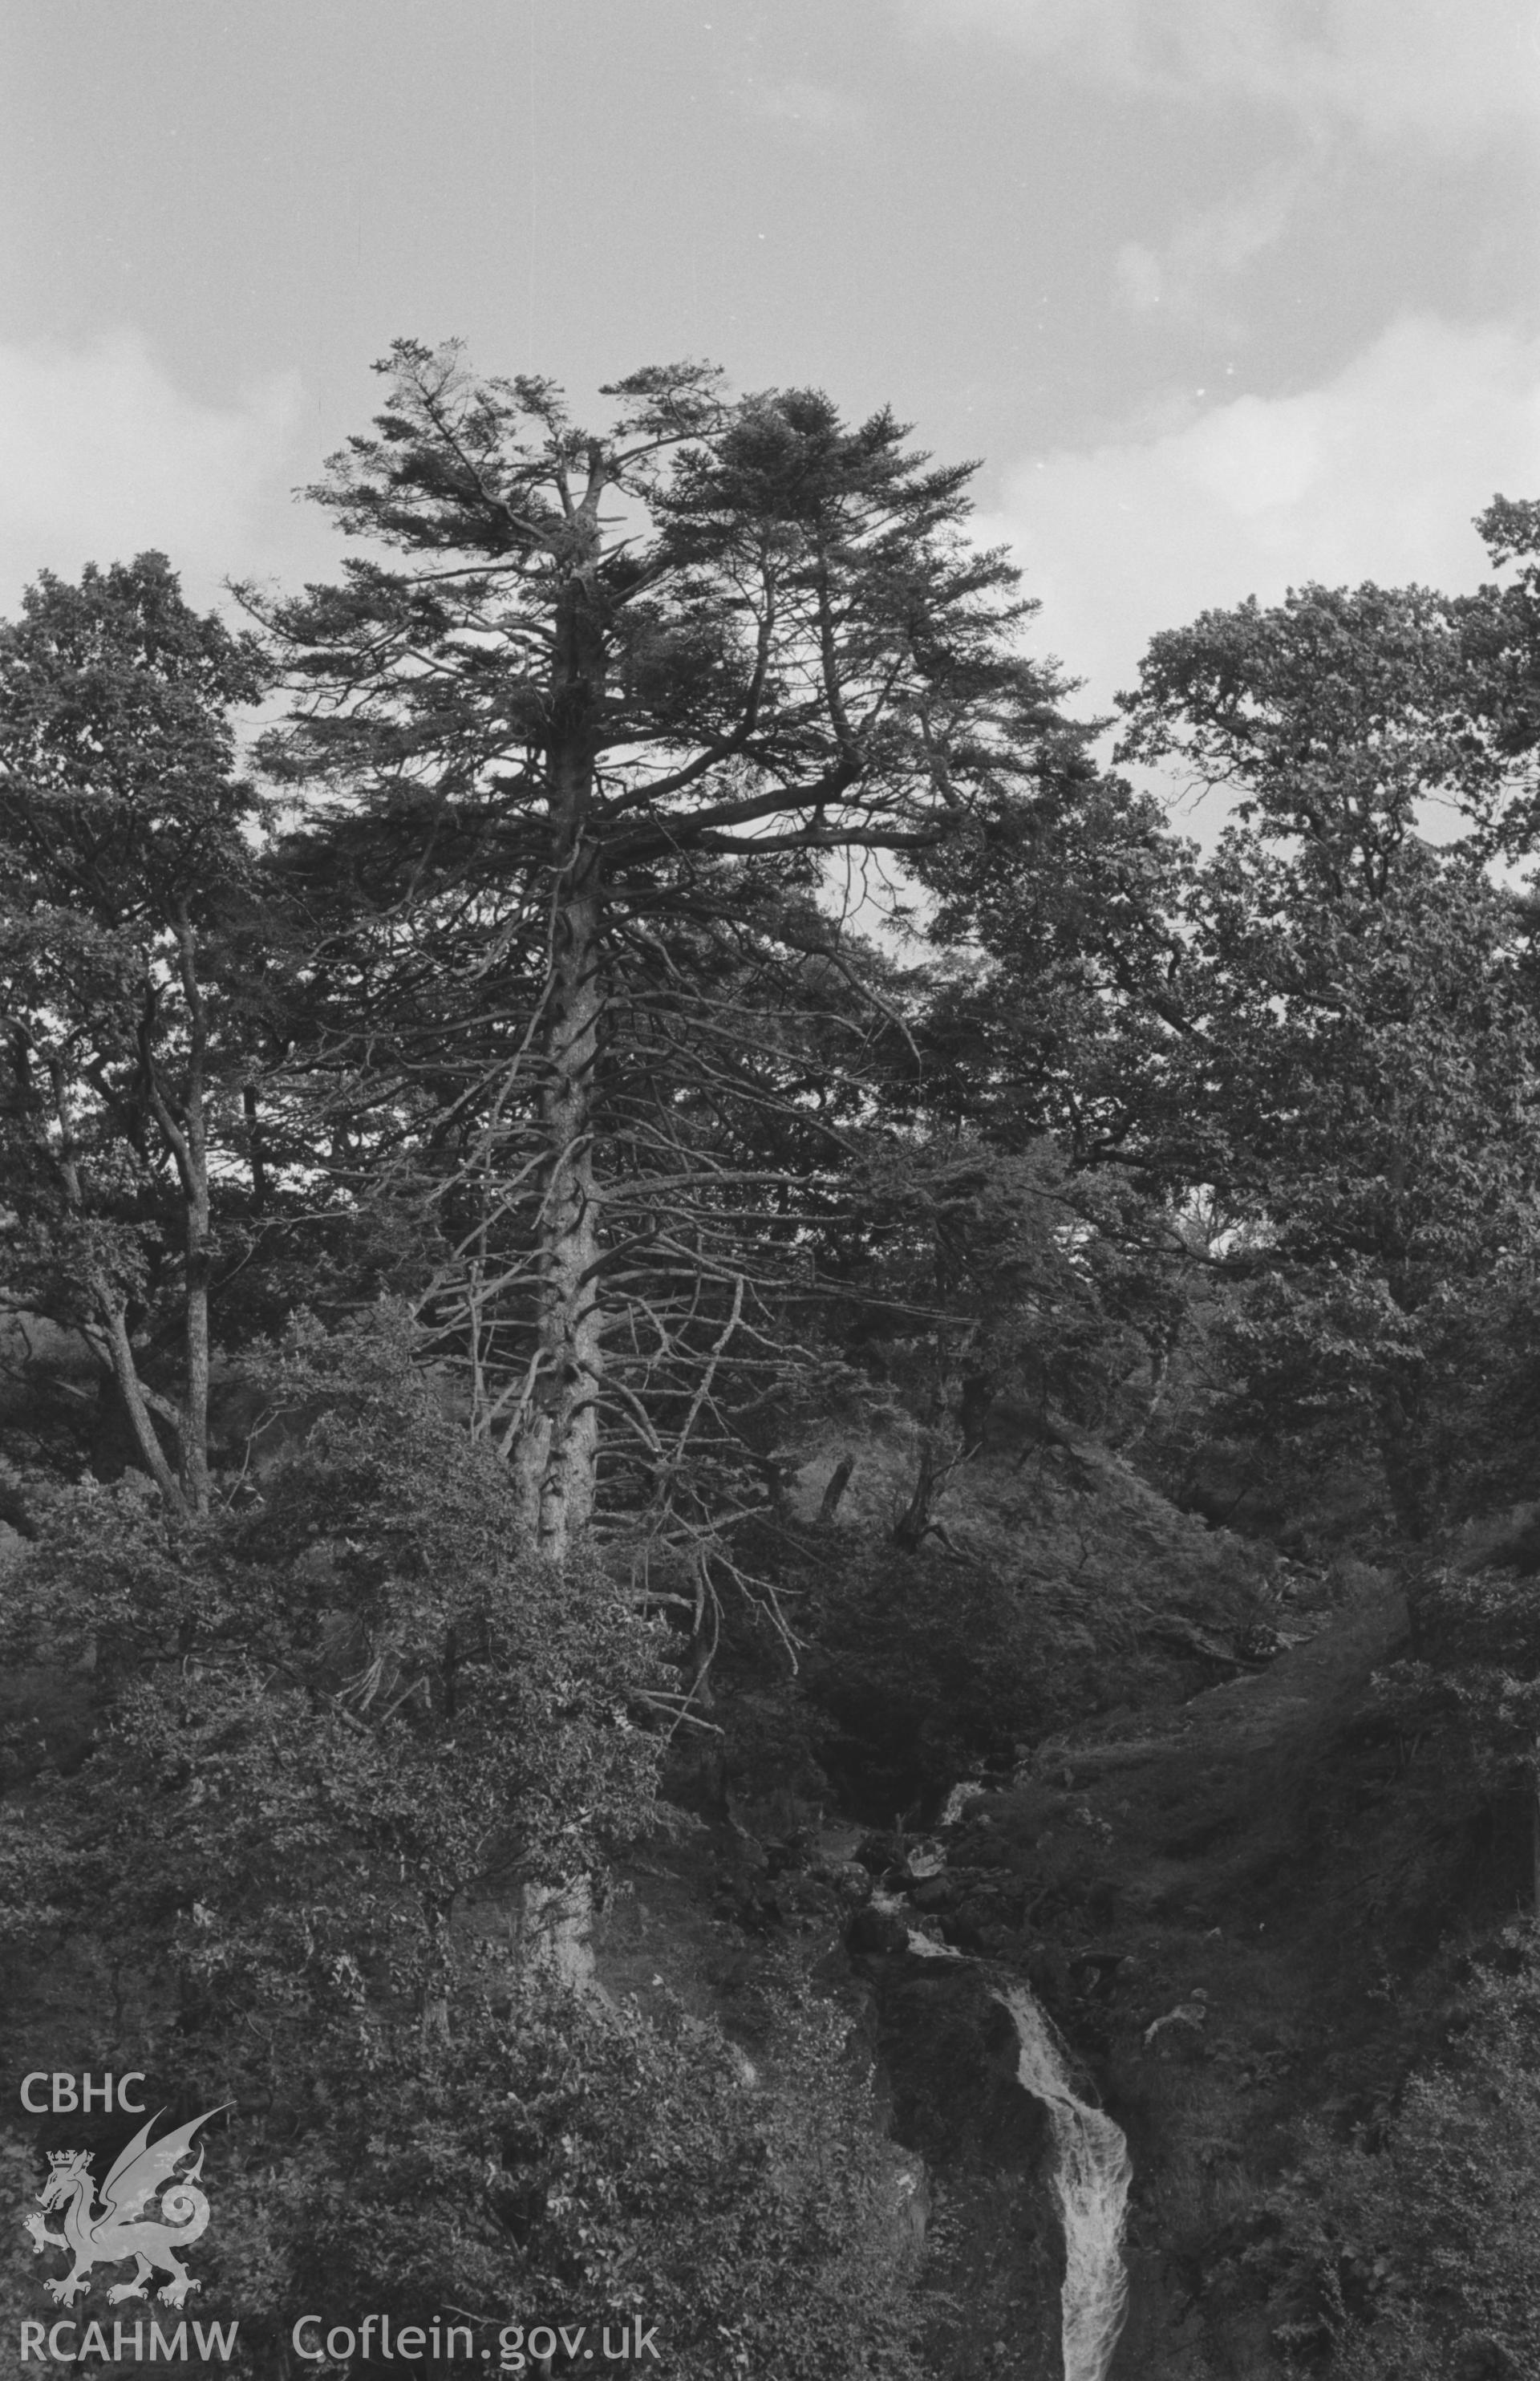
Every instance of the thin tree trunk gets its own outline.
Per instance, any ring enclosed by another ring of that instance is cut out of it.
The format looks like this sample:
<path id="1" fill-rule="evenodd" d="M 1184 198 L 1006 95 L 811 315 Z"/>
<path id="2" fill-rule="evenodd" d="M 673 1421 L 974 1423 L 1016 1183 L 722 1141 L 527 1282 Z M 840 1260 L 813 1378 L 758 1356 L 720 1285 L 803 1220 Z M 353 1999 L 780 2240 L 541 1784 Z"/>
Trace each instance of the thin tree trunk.
<path id="1" fill-rule="evenodd" d="M 918 1478 L 910 1504 L 892 1531 L 892 1542 L 906 1552 L 915 1552 L 934 1525 L 931 1519 L 931 1507 L 937 1485 L 937 1466 L 934 1443 L 928 1435 L 922 1440 Z"/>
<path id="2" fill-rule="evenodd" d="M 1150 1349 L 1150 1392 L 1143 1412 L 1129 1436 L 1121 1443 L 1118 1452 L 1129 1455 L 1143 1443 L 1163 1408 L 1171 1384 L 1174 1359 L 1181 1336 L 1181 1320 L 1179 1314 L 1162 1342 Z"/>
<path id="3" fill-rule="evenodd" d="M 107 1347 L 111 1367 L 142 1459 L 171 1511 L 185 1519 L 188 1509 L 186 1498 L 155 1430 L 133 1354 L 124 1303 L 104 1271 L 93 1265 L 87 1274 L 87 1282 Z M 85 1209 L 77 1157 L 73 1114 L 61 1068 L 56 1065 L 49 1069 L 60 1137 L 56 1164 L 61 1185 L 73 1215 L 83 1219 Z"/>
<path id="4" fill-rule="evenodd" d="M 832 1525 L 855 1466 L 855 1456 L 848 1451 L 842 1457 L 832 1474 L 824 1493 L 817 1517 L 819 1524 Z"/>
<path id="5" fill-rule="evenodd" d="M 123 1309 L 104 1275 L 92 1275 L 91 1288 L 107 1343 L 116 1384 L 131 1424 L 141 1456 L 171 1510 L 183 1518 L 189 1511 L 187 1499 L 162 1446 L 140 1381 Z"/>
<path id="6" fill-rule="evenodd" d="M 249 1081 L 242 1086 L 242 1103 L 247 1139 L 247 1152 L 251 1178 L 251 1212 L 258 1215 L 265 1212 L 268 1193 L 264 1143 L 255 1085 Z"/>
<path id="7" fill-rule="evenodd" d="M 1411 1543 L 1422 1543 L 1427 1534 L 1425 1454 L 1407 1415 L 1404 1400 L 1392 1386 L 1383 1391 L 1379 1399 L 1379 1443 L 1382 1470 L 1397 1525 Z"/>
<path id="8" fill-rule="evenodd" d="M 210 1500 L 207 1436 L 210 1376 L 209 1335 L 209 1280 L 211 1266 L 206 1182 L 200 1201 L 189 1207 L 187 1239 L 188 1284 L 186 1323 L 186 1376 L 181 1438 L 182 1472 L 189 1501 L 195 1512 L 206 1513 Z"/>
<path id="9" fill-rule="evenodd" d="M 179 1429 L 181 1479 L 187 1503 L 195 1513 L 206 1513 L 210 1499 L 207 1452 L 209 1364 L 210 1206 L 204 1105 L 208 1020 L 197 971 L 196 933 L 184 904 L 177 914 L 178 969 L 188 1009 L 189 1043 L 186 1088 L 179 1116 L 173 1110 L 158 1080 L 150 1044 L 148 1018 L 141 1030 L 142 1064 L 152 1105 L 173 1153 L 183 1197 L 186 1277 L 184 1317 L 185 1379 Z"/>

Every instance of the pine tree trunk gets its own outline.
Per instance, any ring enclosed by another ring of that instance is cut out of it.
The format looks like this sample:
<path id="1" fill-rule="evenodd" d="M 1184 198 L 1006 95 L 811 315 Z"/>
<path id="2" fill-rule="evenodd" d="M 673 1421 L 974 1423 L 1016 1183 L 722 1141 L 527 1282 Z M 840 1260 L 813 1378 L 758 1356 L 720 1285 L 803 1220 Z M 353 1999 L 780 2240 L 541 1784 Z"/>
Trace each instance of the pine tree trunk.
<path id="1" fill-rule="evenodd" d="M 594 885 L 568 899 L 559 921 L 542 1121 L 547 1154 L 544 1214 L 540 1333 L 540 1411 L 521 1445 L 519 1470 L 524 1487 L 527 1518 L 540 1550 L 559 1565 L 592 1516 L 596 1493 L 599 1427 L 598 1398 L 603 1362 L 597 1267 L 601 1248 L 592 1129 L 593 1071 L 604 1009 L 598 889 Z"/>
<path id="2" fill-rule="evenodd" d="M 540 1124 L 545 1156 L 539 1238 L 540 1278 L 537 1395 L 514 1459 L 526 1521 L 540 1551 L 559 1566 L 592 1517 L 596 1498 L 603 1348 L 598 1272 L 602 1243 L 593 1133 L 595 1069 L 605 1007 L 602 866 L 588 828 L 605 673 L 604 643 L 587 573 L 580 566 L 566 587 L 558 610 L 548 756 L 554 873 L 551 977 L 544 1044 Z"/>

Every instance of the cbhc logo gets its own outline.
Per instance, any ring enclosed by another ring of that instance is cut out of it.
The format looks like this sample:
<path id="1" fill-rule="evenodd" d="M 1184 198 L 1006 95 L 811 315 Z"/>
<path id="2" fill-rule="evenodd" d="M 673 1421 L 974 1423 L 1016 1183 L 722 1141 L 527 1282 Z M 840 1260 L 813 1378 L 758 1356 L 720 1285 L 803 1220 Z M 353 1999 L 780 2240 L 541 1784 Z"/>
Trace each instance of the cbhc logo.
<path id="1" fill-rule="evenodd" d="M 97 2082 L 91 2076 L 37 2070 L 26 2075 L 19 2089 L 22 2106 L 32 2114 L 89 2111 L 94 2106 L 109 2111 L 114 2106 L 115 2082 L 111 2072 Z M 144 2102 L 128 2097 L 128 2087 L 145 2081 L 144 2072 L 134 2070 L 118 2077 L 116 2086 L 116 2106 L 128 2113 L 144 2113 Z M 51 2087 L 51 2097 L 32 2097 L 32 2086 Z"/>

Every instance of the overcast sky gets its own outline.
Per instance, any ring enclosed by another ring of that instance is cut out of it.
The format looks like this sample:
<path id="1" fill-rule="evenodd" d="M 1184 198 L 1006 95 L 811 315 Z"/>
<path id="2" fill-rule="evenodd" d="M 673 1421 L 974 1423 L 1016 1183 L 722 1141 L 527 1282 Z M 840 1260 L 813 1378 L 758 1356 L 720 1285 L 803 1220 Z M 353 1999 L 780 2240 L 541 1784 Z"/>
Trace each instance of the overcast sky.
<path id="1" fill-rule="evenodd" d="M 940 458 L 981 457 L 980 501 L 1044 604 L 1035 642 L 1060 654 L 1099 707 L 1132 676 L 1146 637 L 1204 608 L 1312 578 L 1476 584 L 1484 565 L 1470 517 L 1496 493 L 1540 495 L 1540 6 L 1535 0 L 0 0 L 0 607 L 33 572 L 164 546 L 204 601 L 226 574 L 327 572 L 330 533 L 288 494 L 376 403 L 368 366 L 394 336 L 463 336 L 483 369 L 550 372 L 585 407 L 597 384 L 649 361 L 708 356 L 742 388 L 814 382 L 855 413 L 888 399 Z"/>

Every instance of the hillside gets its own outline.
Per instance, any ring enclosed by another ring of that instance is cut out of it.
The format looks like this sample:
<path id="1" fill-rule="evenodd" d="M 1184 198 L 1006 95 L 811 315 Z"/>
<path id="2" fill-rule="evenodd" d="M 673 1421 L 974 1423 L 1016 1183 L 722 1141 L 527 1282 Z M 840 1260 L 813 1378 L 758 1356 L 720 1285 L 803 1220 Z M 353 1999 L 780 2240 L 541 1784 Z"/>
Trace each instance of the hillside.
<path id="1" fill-rule="evenodd" d="M 639 1972 L 741 2034 L 759 1964 L 788 1954 L 855 2019 L 903 2166 L 894 2223 L 925 2234 L 917 2300 L 930 2373 L 1057 2381 L 1062 2233 L 1044 2114 L 1014 2083 L 1014 2038 L 995 1994 L 1013 1974 L 1028 1982 L 1131 2145 L 1130 2314 L 1112 2381 L 1250 2381 L 1263 2375 L 1382 2368 L 1329 2362 L 1348 2322 L 1424 2299 L 1427 2281 L 1381 2202 L 1354 2205 L 1352 2176 L 1387 2139 L 1412 2076 L 1463 2023 L 1461 1996 L 1496 1961 L 1513 1973 L 1528 1847 L 1512 1799 L 1454 1789 L 1436 1744 L 1412 1740 L 1375 1684 L 1409 1651 L 1406 1596 L 1391 1573 L 1343 1557 L 1328 1578 L 1191 1521 L 1114 1459 L 1087 1453 L 1073 1475 L 1030 1478 L 989 1458 L 958 1468 L 935 1508 L 946 1533 L 924 1555 L 935 1593 L 964 1592 L 969 1564 L 1008 1570 L 1018 1595 L 1009 1643 L 1051 1648 L 1014 1691 L 1078 1716 L 984 1764 L 959 1819 L 938 1831 L 936 1701 L 897 1765 L 908 1683 L 897 1646 L 853 1688 L 847 1668 L 809 1659 L 810 1691 L 834 1714 L 828 1747 L 847 1795 L 760 1791 L 746 1764 L 720 1818 L 631 1880 L 634 1898 L 600 1932 L 599 1976 L 617 1990 Z M 832 1582 L 842 1566 L 880 1565 L 912 1470 L 913 1440 L 902 1431 L 857 1444 L 849 1487 L 819 1544 Z M 961 1965 L 918 1958 L 863 1909 L 873 1881 L 901 1897 L 905 1923 L 963 1954 Z M 1473 2326 L 1481 2287 L 1455 2315 L 1465 2373 L 1516 2372 Z M 813 1522 L 830 1467 L 825 1454 L 798 1475 L 792 1508 Z M 959 1731 L 978 1711 L 961 1686 L 942 1721 Z"/>

